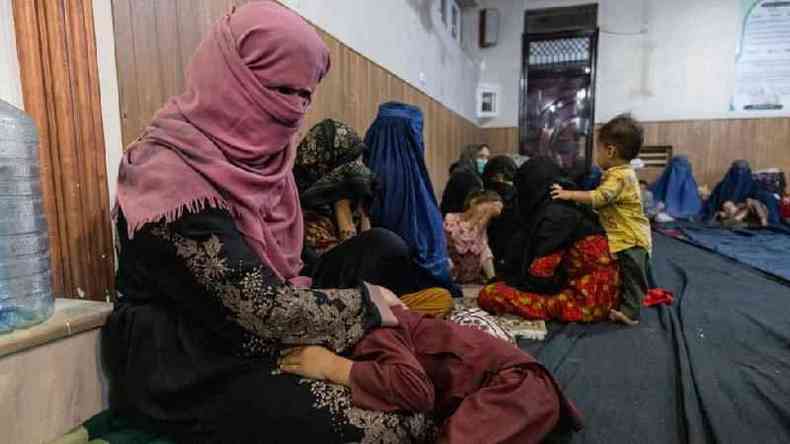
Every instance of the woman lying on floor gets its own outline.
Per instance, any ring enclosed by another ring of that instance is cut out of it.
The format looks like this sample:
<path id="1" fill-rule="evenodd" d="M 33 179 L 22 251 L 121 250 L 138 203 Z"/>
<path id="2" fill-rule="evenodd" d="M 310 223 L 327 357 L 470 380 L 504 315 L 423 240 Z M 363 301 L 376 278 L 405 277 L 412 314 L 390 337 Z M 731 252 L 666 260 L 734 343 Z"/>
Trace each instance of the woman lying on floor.
<path id="1" fill-rule="evenodd" d="M 563 420 L 576 418 L 549 373 L 528 355 L 483 333 L 428 319 L 400 308 L 400 301 L 386 287 L 364 283 L 348 290 L 307 288 L 309 278 L 300 277 L 303 221 L 292 169 L 297 150 L 291 143 L 303 120 L 316 87 L 329 69 L 329 52 L 317 33 L 297 15 L 273 2 L 251 2 L 220 20 L 200 45 L 190 66 L 186 91 L 170 100 L 124 157 L 119 173 L 117 226 L 120 240 L 117 302 L 104 330 L 103 351 L 111 381 L 111 409 L 143 428 L 159 430 L 180 442 L 268 443 L 429 442 L 436 431 L 432 419 L 448 420 L 438 425 L 441 437 L 454 442 L 492 442 L 487 436 L 501 437 L 500 442 L 536 442 Z M 343 368 L 351 388 L 332 384 L 336 375 L 312 375 L 313 379 L 281 374 L 278 362 L 290 372 L 291 359 L 306 356 L 301 351 L 281 352 L 305 345 L 320 345 L 334 354 L 354 355 L 357 362 Z M 341 249 L 366 251 L 369 270 L 383 267 L 388 250 L 406 248 L 401 239 L 386 230 L 371 229 L 333 248 L 321 258 L 341 269 L 350 258 Z M 425 392 L 421 402 L 409 403 L 412 388 L 430 387 L 424 379 L 409 379 L 411 373 L 430 377 L 436 397 Z M 388 274 L 392 285 L 411 279 L 406 268 Z M 467 359 L 484 354 L 486 359 L 467 369 Z M 437 359 L 441 359 L 450 373 L 435 373 Z M 416 367 L 391 366 L 393 359 L 404 359 Z M 326 274 L 320 287 L 337 288 Z M 367 280 L 363 269 L 357 269 L 356 281 Z M 450 377 L 462 372 L 464 384 Z M 481 424 L 476 430 L 468 430 L 466 424 Z M 397 331 L 400 339 L 386 339 Z"/>
<path id="2" fill-rule="evenodd" d="M 512 242 L 503 272 L 506 280 L 486 286 L 480 292 L 478 303 L 481 308 L 494 313 L 512 313 L 528 319 L 558 320 L 569 322 L 591 322 L 609 319 L 609 310 L 619 307 L 619 265 L 609 251 L 607 239 L 593 212 L 573 203 L 551 200 L 549 187 L 554 183 L 562 182 L 572 185 L 563 179 L 563 170 L 549 157 L 534 157 L 521 166 L 515 176 L 521 225 Z"/>

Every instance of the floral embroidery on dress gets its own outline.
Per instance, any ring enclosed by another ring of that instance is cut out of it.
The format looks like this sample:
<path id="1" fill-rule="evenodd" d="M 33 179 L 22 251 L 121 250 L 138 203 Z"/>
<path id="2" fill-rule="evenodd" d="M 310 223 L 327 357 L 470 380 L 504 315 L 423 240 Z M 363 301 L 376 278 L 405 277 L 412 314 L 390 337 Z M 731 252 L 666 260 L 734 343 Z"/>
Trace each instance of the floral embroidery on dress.
<path id="1" fill-rule="evenodd" d="M 340 353 L 355 345 L 365 333 L 364 320 L 369 316 L 368 307 L 358 290 L 325 290 L 297 289 L 287 285 L 273 284 L 277 279 L 270 270 L 261 266 L 251 267 L 241 262 L 232 267 L 228 265 L 227 258 L 222 255 L 223 243 L 214 235 L 203 241 L 188 239 L 160 225 L 151 229 L 151 234 L 169 241 L 175 246 L 177 255 L 183 259 L 198 283 L 218 298 L 229 311 L 229 316 L 248 333 L 242 347 L 244 354 L 260 355 L 273 353 L 282 344 L 322 344 Z"/>
<path id="2" fill-rule="evenodd" d="M 543 320 L 557 319 L 567 322 L 593 322 L 607 319 L 610 310 L 619 306 L 619 293 L 620 287 L 619 266 L 610 252 L 606 237 L 602 235 L 592 235 L 578 241 L 566 251 L 553 254 L 534 260 L 530 270 L 533 275 L 540 276 L 545 275 L 552 276 L 558 267 L 564 267 L 568 277 L 568 283 L 562 291 L 552 296 L 519 290 L 508 286 L 504 281 L 486 286 L 481 291 L 478 298 L 478 304 L 487 311 L 497 313 L 513 313 L 526 319 Z"/>
<path id="3" fill-rule="evenodd" d="M 565 251 L 559 251 L 550 255 L 536 259 L 532 262 L 529 273 L 537 277 L 548 278 L 554 276 L 557 266 L 559 266 L 563 259 Z"/>
<path id="4" fill-rule="evenodd" d="M 351 392 L 347 387 L 331 384 L 321 381 L 306 379 L 301 379 L 300 384 L 308 385 L 315 399 L 314 408 L 328 410 L 333 417 L 333 424 L 337 431 L 342 434 L 344 425 L 350 425 L 362 431 L 363 435 L 360 444 L 375 444 L 428 443 L 436 442 L 437 428 L 433 421 L 423 414 L 388 413 L 365 410 L 353 406 Z"/>

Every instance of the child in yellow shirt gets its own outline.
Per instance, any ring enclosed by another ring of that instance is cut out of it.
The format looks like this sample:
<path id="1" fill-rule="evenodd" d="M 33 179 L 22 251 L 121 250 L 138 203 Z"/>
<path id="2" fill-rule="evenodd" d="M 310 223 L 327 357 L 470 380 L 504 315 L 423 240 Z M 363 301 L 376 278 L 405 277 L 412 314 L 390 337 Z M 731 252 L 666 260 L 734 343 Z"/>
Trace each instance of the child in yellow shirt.
<path id="1" fill-rule="evenodd" d="M 621 302 L 620 310 L 611 310 L 609 319 L 629 325 L 638 325 L 641 305 L 648 290 L 648 263 L 652 245 L 652 240 L 649 221 L 643 210 L 639 181 L 629 162 L 638 156 L 643 143 L 643 130 L 630 115 L 619 115 L 603 126 L 599 133 L 596 151 L 596 161 L 601 168 L 605 170 L 600 186 L 592 191 L 575 191 L 565 190 L 559 185 L 552 186 L 552 195 L 554 199 L 569 200 L 591 205 L 597 210 L 600 222 L 606 232 L 611 252 L 616 255 L 620 263 L 622 279 Z"/>

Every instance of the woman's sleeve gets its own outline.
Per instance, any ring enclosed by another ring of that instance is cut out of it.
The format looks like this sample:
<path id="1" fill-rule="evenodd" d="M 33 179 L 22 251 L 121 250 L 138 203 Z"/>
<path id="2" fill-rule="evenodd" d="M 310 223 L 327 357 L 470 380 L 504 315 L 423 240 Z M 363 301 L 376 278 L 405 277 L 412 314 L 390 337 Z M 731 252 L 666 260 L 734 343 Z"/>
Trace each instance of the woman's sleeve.
<path id="1" fill-rule="evenodd" d="M 567 248 L 574 241 L 573 237 L 578 228 L 581 217 L 577 209 L 563 203 L 558 203 L 552 205 L 540 222 L 531 241 L 533 248 L 533 257 L 536 258 L 547 256 L 559 250 Z"/>
<path id="2" fill-rule="evenodd" d="M 403 325 L 393 328 L 382 328 L 374 330 L 358 343 L 351 356 L 354 361 L 350 375 L 350 384 L 353 404 L 357 407 L 369 410 L 390 412 L 397 411 L 419 412 L 428 413 L 434 409 L 435 389 L 432 382 L 415 356 L 415 348 Z M 403 309 L 395 308 L 396 313 Z M 401 313 L 397 316 L 409 316 Z"/>
<path id="3" fill-rule="evenodd" d="M 574 241 L 573 237 L 579 222 L 579 216 L 576 210 L 563 204 L 557 204 L 547 211 L 543 220 L 539 224 L 532 239 L 532 261 L 528 265 L 527 273 L 522 273 L 525 281 L 524 285 L 536 292 L 543 294 L 551 294 L 561 291 L 566 284 L 567 278 L 565 271 L 561 266 L 562 260 L 569 245 Z"/>
<path id="4" fill-rule="evenodd" d="M 330 290 L 298 289 L 281 281 L 266 264 L 262 262 L 249 246 L 226 211 L 210 209 L 197 214 L 187 215 L 174 223 L 154 225 L 139 235 L 150 236 L 153 243 L 149 246 L 149 254 L 171 255 L 178 269 L 187 274 L 195 291 L 171 291 L 176 302 L 183 306 L 196 303 L 190 298 L 201 297 L 212 298 L 225 313 L 225 318 L 265 342 L 285 345 L 322 344 L 340 353 L 351 348 L 369 330 L 381 325 L 381 314 L 371 299 L 370 287 L 363 285 L 359 289 Z"/>

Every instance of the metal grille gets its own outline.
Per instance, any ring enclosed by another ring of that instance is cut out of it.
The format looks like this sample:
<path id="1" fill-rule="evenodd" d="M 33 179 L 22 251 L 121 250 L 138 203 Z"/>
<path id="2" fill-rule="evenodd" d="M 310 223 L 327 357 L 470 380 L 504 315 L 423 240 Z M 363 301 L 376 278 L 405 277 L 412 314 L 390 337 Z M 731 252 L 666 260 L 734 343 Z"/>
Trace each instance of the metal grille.
<path id="1" fill-rule="evenodd" d="M 587 63 L 590 58 L 590 39 L 586 37 L 580 37 L 578 38 L 566 38 L 547 40 L 533 41 L 529 43 L 529 58 L 528 63 L 529 67 L 538 67 L 551 65 L 570 64 Z"/>

